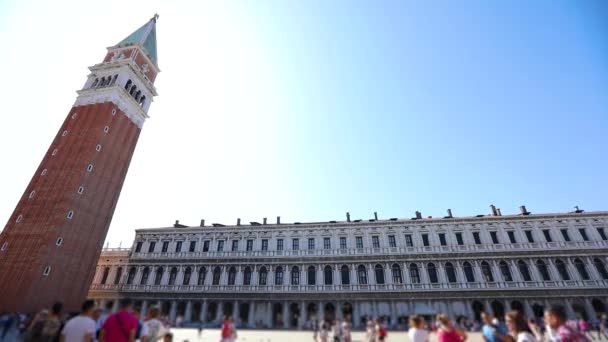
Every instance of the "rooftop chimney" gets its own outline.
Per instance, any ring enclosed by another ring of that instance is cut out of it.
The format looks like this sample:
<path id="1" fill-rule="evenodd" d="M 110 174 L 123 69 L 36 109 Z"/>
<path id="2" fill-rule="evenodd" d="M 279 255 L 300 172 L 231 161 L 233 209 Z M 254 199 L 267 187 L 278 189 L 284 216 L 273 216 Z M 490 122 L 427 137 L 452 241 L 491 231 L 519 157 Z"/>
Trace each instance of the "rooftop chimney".
<path id="1" fill-rule="evenodd" d="M 350 213 L 348 212 L 346 212 L 346 216 L 347 222 L 351 222 L 350 215 Z"/>
<path id="2" fill-rule="evenodd" d="M 531 214 L 525 209 L 527 208 L 523 205 L 521 206 L 520 207 L 520 211 L 521 215 L 526 215 Z"/>
<path id="3" fill-rule="evenodd" d="M 204 227 L 205 225 L 205 220 L 203 219 L 201 219 L 200 223 L 200 227 Z"/>
<path id="4" fill-rule="evenodd" d="M 239 218 L 237 218 L 237 226 L 240 226 L 241 224 L 241 219 Z"/>
<path id="5" fill-rule="evenodd" d="M 422 219 L 422 215 L 420 211 L 416 211 L 415 213 L 416 215 L 416 219 Z"/>
<path id="6" fill-rule="evenodd" d="M 452 218 L 453 217 L 451 209 L 447 209 L 447 213 L 449 218 Z"/>
<path id="7" fill-rule="evenodd" d="M 179 226 L 179 220 L 176 220 L 174 226 L 177 226 L 175 227 Z"/>
<path id="8" fill-rule="evenodd" d="M 502 216 L 500 208 L 495 209 L 497 210 L 497 212 L 498 216 Z"/>
<path id="9" fill-rule="evenodd" d="M 374 212 L 374 218 L 377 222 L 378 219 L 378 215 L 377 212 Z"/>
<path id="10" fill-rule="evenodd" d="M 276 222 L 277 224 L 281 224 L 280 217 L 281 216 L 277 216 L 277 221 Z"/>
<path id="11" fill-rule="evenodd" d="M 263 219 L 263 224 L 266 225 L 267 223 L 267 219 L 265 216 Z"/>
<path id="12" fill-rule="evenodd" d="M 490 204 L 491 214 L 493 216 L 498 216 L 498 213 L 495 206 L 492 204 L 491 206 Z"/>

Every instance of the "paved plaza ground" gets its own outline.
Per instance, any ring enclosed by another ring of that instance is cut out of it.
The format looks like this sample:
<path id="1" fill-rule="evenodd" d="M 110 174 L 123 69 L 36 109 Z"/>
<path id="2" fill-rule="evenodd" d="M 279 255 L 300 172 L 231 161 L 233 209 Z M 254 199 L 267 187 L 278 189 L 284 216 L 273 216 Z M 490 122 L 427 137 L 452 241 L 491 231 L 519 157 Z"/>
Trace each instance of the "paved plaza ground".
<path id="1" fill-rule="evenodd" d="M 311 342 L 313 335 L 311 331 L 294 331 L 272 330 L 239 330 L 237 341 L 250 342 Z M 174 336 L 174 342 L 180 342 L 187 341 L 191 342 L 202 341 L 212 341 L 216 342 L 220 341 L 220 329 L 205 329 L 199 339 L 196 329 L 172 329 Z M 389 331 L 388 341 L 397 341 L 410 342 L 405 331 Z M 477 333 L 470 333 L 467 342 L 483 342 L 481 334 Z M 353 342 L 363 342 L 366 333 L 357 331 L 353 333 Z M 436 335 L 431 333 L 430 342 L 437 342 Z"/>

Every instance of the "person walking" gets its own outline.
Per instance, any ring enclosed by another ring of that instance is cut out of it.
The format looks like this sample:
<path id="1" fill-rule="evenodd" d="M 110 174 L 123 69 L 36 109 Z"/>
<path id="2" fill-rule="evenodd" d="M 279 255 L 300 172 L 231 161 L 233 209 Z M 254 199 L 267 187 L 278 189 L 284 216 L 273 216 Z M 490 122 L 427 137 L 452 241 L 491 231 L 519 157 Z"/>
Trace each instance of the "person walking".
<path id="1" fill-rule="evenodd" d="M 536 336 L 534 336 L 521 312 L 513 310 L 508 312 L 505 316 L 506 321 L 508 329 L 513 339 L 517 342 L 537 342 Z"/>
<path id="2" fill-rule="evenodd" d="M 377 335 L 376 326 L 376 321 L 371 319 L 367 321 L 366 326 L 366 341 L 369 342 L 376 342 Z"/>
<path id="3" fill-rule="evenodd" d="M 232 317 L 226 316 L 223 322 L 221 330 L 221 341 L 224 342 L 232 342 L 236 341 L 236 330 Z"/>
<path id="4" fill-rule="evenodd" d="M 506 338 L 508 338 L 508 333 L 507 329 L 503 326 L 496 323 L 494 318 L 492 314 L 484 312 L 482 312 L 481 317 L 484 324 L 482 327 L 482 336 L 486 342 L 505 342 Z"/>
<path id="5" fill-rule="evenodd" d="M 350 316 L 347 316 L 345 320 L 343 321 L 341 326 L 342 336 L 342 342 L 350 342 L 352 341 L 350 320 L 351 320 Z"/>
<path id="6" fill-rule="evenodd" d="M 567 316 L 564 307 L 560 305 L 553 305 L 545 311 L 545 322 L 550 332 L 550 342 L 589 342 L 588 338 L 584 335 L 567 325 Z"/>
<path id="7" fill-rule="evenodd" d="M 409 326 L 408 335 L 410 342 L 429 342 L 429 333 L 425 326 L 425 320 L 420 316 L 416 315 L 412 315 L 409 319 Z"/>
<path id="8" fill-rule="evenodd" d="M 60 342 L 91 342 L 95 340 L 96 324 L 92 317 L 95 310 L 95 302 L 92 300 L 86 300 L 82 305 L 80 314 L 67 321 L 61 332 Z"/>
<path id="9" fill-rule="evenodd" d="M 137 319 L 132 314 L 132 300 L 128 298 L 125 298 L 119 301 L 119 311 L 107 317 L 101 329 L 99 341 L 102 342 L 134 342 L 136 337 L 136 333 L 138 325 Z"/>
<path id="10" fill-rule="evenodd" d="M 467 337 L 466 333 L 462 330 L 453 327 L 451 320 L 447 314 L 439 314 L 435 319 L 439 322 L 439 326 L 437 332 L 439 342 L 461 342 L 465 341 Z"/>
<path id="11" fill-rule="evenodd" d="M 156 342 L 162 339 L 166 332 L 166 330 L 162 322 L 158 318 L 160 314 L 160 309 L 155 306 L 150 308 L 148 312 L 148 318 L 143 322 L 146 328 L 148 333 L 148 342 Z"/>
<path id="12" fill-rule="evenodd" d="M 52 306 L 49 314 L 43 325 L 41 335 L 39 341 L 44 342 L 54 342 L 58 340 L 62 325 L 61 317 L 60 317 L 63 307 L 63 303 L 57 302 Z"/>

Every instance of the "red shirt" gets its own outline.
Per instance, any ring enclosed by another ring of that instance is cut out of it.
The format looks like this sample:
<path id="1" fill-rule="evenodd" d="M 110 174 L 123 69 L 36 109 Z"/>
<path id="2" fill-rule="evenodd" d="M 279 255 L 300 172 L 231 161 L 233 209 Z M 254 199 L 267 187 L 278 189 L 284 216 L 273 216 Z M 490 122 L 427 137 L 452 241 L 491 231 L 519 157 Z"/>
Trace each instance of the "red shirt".
<path id="1" fill-rule="evenodd" d="M 137 319 L 130 313 L 126 311 L 120 311 L 113 314 L 108 317 L 103 324 L 102 328 L 104 329 L 105 333 L 105 341 L 118 342 L 128 342 L 130 333 L 136 330 L 138 325 Z"/>
<path id="2" fill-rule="evenodd" d="M 460 342 L 462 341 L 462 337 L 457 333 L 455 329 L 453 329 L 449 332 L 439 328 L 438 333 L 438 341 L 441 342 Z"/>

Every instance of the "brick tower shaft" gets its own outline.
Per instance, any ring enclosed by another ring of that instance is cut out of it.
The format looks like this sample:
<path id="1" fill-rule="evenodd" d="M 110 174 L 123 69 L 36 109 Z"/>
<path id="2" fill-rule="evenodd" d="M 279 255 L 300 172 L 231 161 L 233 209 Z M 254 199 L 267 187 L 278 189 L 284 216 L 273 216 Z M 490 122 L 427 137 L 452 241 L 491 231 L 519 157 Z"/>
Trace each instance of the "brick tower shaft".
<path id="1" fill-rule="evenodd" d="M 143 125 L 153 98 L 157 94 L 153 83 L 158 73 L 156 45 L 156 16 L 118 44 L 110 48 L 102 63 L 92 66 L 84 86 L 78 93 L 78 97 L 54 139 L 0 236 L 0 311 L 32 312 L 49 306 L 56 301 L 63 302 L 67 310 L 78 310 L 86 295 L 94 275 L 96 265 Z"/>

